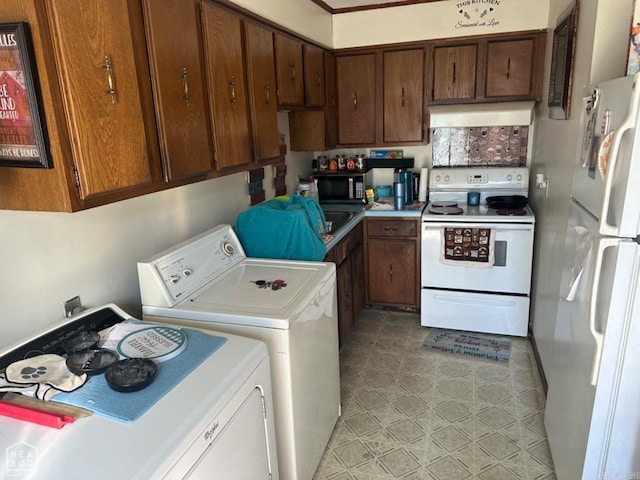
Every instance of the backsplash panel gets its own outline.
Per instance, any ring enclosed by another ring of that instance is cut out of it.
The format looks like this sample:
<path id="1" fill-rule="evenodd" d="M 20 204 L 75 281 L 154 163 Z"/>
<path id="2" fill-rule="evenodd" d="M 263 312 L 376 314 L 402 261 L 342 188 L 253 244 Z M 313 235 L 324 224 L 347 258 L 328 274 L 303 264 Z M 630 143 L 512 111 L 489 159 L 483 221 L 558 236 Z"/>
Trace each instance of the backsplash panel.
<path id="1" fill-rule="evenodd" d="M 450 128 L 435 128 L 432 133 L 433 163 L 433 167 L 526 167 L 529 126 L 493 126 L 491 127 Z"/>

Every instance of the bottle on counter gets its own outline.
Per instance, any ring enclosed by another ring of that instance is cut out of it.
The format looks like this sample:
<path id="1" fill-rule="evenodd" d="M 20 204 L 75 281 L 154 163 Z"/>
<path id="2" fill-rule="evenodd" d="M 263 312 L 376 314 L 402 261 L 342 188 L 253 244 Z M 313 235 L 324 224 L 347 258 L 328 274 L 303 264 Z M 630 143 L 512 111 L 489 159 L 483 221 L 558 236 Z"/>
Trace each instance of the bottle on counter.
<path id="1" fill-rule="evenodd" d="M 403 182 L 397 181 L 399 182 L 394 182 L 394 206 L 395 210 L 403 210 L 405 206 L 405 188 L 406 184 Z"/>

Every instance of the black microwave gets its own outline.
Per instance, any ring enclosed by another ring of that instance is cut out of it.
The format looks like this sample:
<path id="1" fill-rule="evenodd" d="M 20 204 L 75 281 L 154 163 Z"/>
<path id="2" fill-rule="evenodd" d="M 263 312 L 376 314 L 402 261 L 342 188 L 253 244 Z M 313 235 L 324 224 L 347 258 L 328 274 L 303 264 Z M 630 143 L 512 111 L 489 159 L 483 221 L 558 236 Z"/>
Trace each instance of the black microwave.
<path id="1" fill-rule="evenodd" d="M 336 172 L 316 172 L 312 175 L 319 180 L 317 184 L 319 200 L 320 203 L 366 203 L 366 188 L 370 188 L 372 184 L 371 171 L 340 171 Z"/>

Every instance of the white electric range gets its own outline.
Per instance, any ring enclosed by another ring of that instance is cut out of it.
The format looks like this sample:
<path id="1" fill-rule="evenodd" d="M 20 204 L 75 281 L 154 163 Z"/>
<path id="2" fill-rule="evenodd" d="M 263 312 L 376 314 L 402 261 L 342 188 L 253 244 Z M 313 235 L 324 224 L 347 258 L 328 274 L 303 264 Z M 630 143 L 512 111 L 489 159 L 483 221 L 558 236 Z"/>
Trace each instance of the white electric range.
<path id="1" fill-rule="evenodd" d="M 529 175 L 527 168 L 443 168 L 431 170 L 429 182 L 429 202 L 422 215 L 421 264 L 421 322 L 423 326 L 519 336 L 527 336 L 528 328 L 535 216 L 527 204 Z M 479 206 L 467 205 L 467 194 L 470 190 L 480 192 Z M 493 207 L 487 205 L 487 198 Z"/>

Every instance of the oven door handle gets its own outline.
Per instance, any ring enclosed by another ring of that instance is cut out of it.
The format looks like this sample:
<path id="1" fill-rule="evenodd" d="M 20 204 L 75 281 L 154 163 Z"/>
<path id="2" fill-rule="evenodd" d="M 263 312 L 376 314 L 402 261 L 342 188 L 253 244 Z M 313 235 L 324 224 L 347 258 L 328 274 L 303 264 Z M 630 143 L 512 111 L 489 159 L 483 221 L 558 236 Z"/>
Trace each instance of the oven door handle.
<path id="1" fill-rule="evenodd" d="M 483 228 L 492 229 L 497 232 L 501 231 L 518 232 L 530 233 L 533 229 L 533 224 L 489 224 L 457 223 L 443 222 L 439 223 L 433 222 L 423 222 L 423 229 L 426 233 L 427 230 L 439 230 L 443 228 L 454 228 L 458 227 L 465 228 L 469 227 L 476 228 Z"/>

